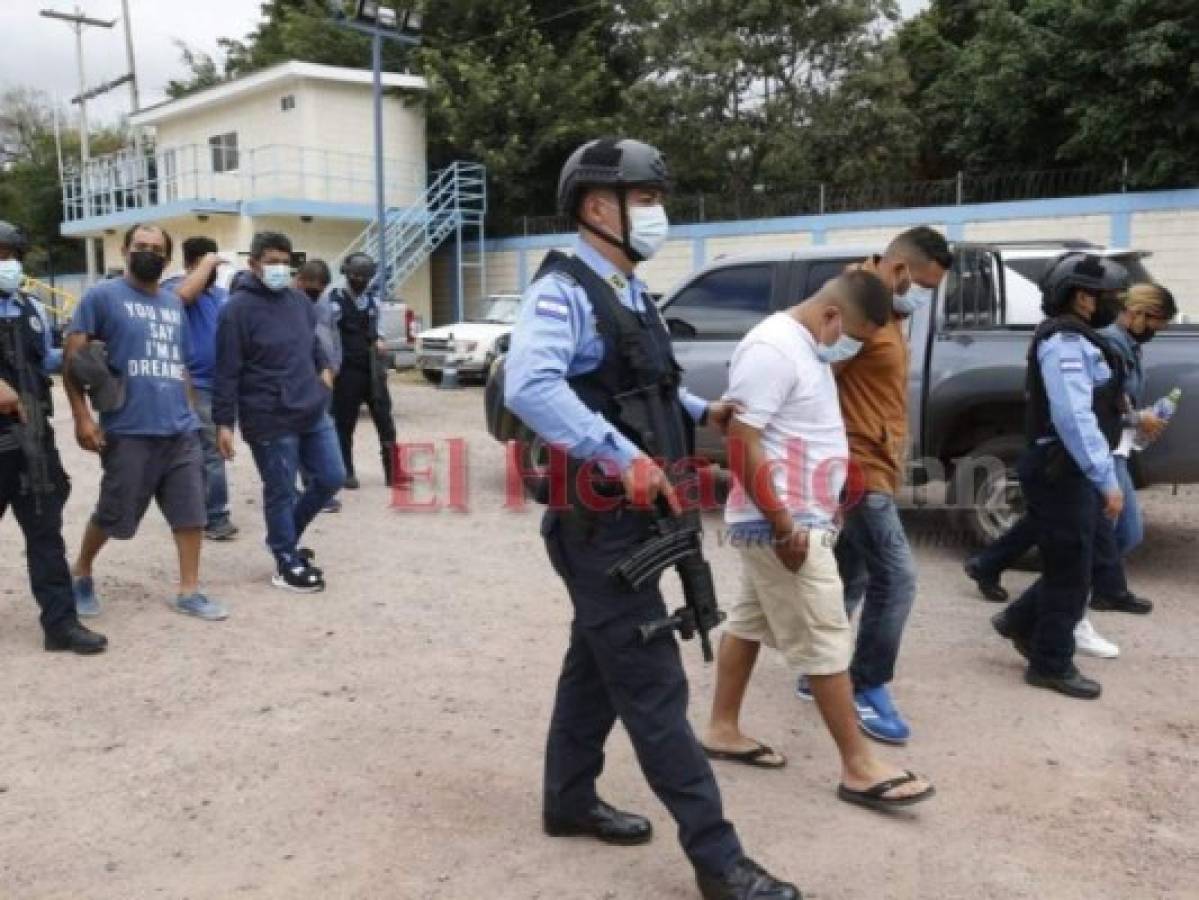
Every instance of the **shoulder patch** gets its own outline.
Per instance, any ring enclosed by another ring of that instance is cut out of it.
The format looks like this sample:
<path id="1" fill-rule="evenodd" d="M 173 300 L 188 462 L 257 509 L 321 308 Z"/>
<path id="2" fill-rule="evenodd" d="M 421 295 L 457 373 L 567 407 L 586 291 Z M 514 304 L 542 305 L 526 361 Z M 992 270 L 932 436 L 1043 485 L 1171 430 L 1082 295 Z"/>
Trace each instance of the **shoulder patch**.
<path id="1" fill-rule="evenodd" d="M 1084 365 L 1082 360 L 1074 358 L 1067 358 L 1060 361 L 1060 370 L 1063 372 L 1080 372 L 1084 371 Z"/>
<path id="2" fill-rule="evenodd" d="M 564 322 L 569 321 L 569 304 L 561 298 L 550 295 L 540 295 L 535 300 L 535 316 L 553 319 Z"/>

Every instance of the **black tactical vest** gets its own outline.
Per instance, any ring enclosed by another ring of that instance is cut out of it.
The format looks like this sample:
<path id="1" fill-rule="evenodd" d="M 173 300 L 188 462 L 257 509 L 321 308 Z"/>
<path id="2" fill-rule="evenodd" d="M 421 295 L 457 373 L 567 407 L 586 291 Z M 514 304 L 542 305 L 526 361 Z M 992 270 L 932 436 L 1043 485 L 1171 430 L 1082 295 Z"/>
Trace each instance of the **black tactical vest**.
<path id="1" fill-rule="evenodd" d="M 338 324 L 341 338 L 343 366 L 348 362 L 360 367 L 369 367 L 370 355 L 375 338 L 376 330 L 370 308 L 363 310 L 358 309 L 356 302 L 348 290 L 338 290 L 333 292 L 332 299 L 340 307 L 340 318 Z"/>
<path id="2" fill-rule="evenodd" d="M 1029 349 L 1026 382 L 1026 432 L 1030 446 L 1044 438 L 1056 438 L 1057 434 L 1052 423 L 1049 402 L 1038 360 L 1038 353 L 1041 343 L 1058 333 L 1072 333 L 1089 342 L 1099 349 L 1113 374 L 1106 384 L 1094 386 L 1092 407 L 1101 431 L 1112 450 L 1118 445 L 1123 428 L 1125 368 L 1123 360 L 1100 334 L 1078 318 L 1071 316 L 1062 316 L 1045 320 L 1037 327 Z"/>
<path id="3" fill-rule="evenodd" d="M 51 414 L 51 402 L 50 381 L 43 373 L 44 354 L 43 331 L 46 326 L 38 314 L 33 302 L 27 295 L 18 292 L 14 295 L 21 313 L 17 318 L 0 318 L 0 377 L 18 391 L 26 384 L 35 386 L 43 411 L 47 416 Z M 9 417 L 0 415 L 0 431 L 7 431 L 11 421 Z M 19 370 L 18 351 L 24 363 L 24 373 Z"/>
<path id="4" fill-rule="evenodd" d="M 534 280 L 556 273 L 564 276 L 584 289 L 595 316 L 597 332 L 604 344 L 604 354 L 598 367 L 593 371 L 567 379 L 567 383 L 589 409 L 601 415 L 647 455 L 670 462 L 680 461 L 692 456 L 694 445 L 694 423 L 678 399 L 682 371 L 674 356 L 670 336 L 656 307 L 648 296 L 643 299 L 644 311 L 640 314 L 623 305 L 614 289 L 585 263 L 575 257 L 552 250 L 544 260 Z M 660 434 L 645 433 L 623 417 L 620 406 L 644 401 L 652 391 L 658 395 L 665 421 Z"/>

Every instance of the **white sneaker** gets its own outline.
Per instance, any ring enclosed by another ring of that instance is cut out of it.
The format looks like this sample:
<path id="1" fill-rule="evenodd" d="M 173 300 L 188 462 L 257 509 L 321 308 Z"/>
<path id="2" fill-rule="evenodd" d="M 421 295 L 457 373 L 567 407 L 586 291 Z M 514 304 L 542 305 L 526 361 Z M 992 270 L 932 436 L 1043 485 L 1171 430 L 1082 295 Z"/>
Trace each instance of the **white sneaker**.
<path id="1" fill-rule="evenodd" d="M 1110 659 L 1118 657 L 1119 649 L 1116 644 L 1104 638 L 1097 633 L 1087 617 L 1079 622 L 1074 631 L 1074 636 L 1076 644 L 1076 652 L 1098 658 Z"/>

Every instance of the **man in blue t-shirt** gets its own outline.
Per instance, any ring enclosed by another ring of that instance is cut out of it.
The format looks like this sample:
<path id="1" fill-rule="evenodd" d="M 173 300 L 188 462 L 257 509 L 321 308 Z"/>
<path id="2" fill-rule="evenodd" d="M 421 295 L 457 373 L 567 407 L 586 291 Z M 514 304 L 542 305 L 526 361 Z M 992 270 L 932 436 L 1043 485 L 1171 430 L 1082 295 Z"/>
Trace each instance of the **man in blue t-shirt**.
<path id="1" fill-rule="evenodd" d="M 177 295 L 183 304 L 188 326 L 189 341 L 187 365 L 192 387 L 195 409 L 201 424 L 200 435 L 207 477 L 206 492 L 207 519 L 204 536 L 211 540 L 231 540 L 239 530 L 230 520 L 225 462 L 217 448 L 215 428 L 212 417 L 213 382 L 215 373 L 217 321 L 228 292 L 215 283 L 218 267 L 225 262 L 218 254 L 217 244 L 210 237 L 190 237 L 182 243 L 185 274 L 166 279 L 161 286 Z"/>
<path id="2" fill-rule="evenodd" d="M 203 455 L 197 431 L 201 427 L 190 402 L 187 366 L 188 324 L 178 297 L 160 287 L 159 278 L 171 254 L 171 238 L 160 226 L 136 224 L 125 233 L 122 249 L 127 269 L 125 276 L 104 281 L 87 290 L 72 318 L 65 348 L 67 376 L 64 380 L 75 423 L 76 439 L 83 449 L 100 454 L 103 471 L 99 500 L 87 527 L 73 571 L 76 605 L 79 616 L 96 616 L 101 611 L 93 583 L 93 561 L 109 538 L 130 539 L 153 498 L 173 530 L 179 558 L 179 593 L 166 601 L 177 611 L 211 621 L 227 618 L 227 610 L 198 591 L 199 557 L 206 517 Z M 99 424 L 93 417 L 77 374 L 71 369 L 74 358 L 92 341 L 104 343 L 111 376 L 120 381 L 121 391 L 93 393 L 92 403 L 101 406 Z"/>

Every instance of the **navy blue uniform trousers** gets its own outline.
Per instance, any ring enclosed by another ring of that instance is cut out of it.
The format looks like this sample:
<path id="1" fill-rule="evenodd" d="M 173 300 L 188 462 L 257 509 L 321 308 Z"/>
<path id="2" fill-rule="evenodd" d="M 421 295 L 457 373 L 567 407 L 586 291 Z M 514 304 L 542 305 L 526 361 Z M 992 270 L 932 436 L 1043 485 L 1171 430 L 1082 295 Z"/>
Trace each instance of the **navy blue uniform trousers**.
<path id="1" fill-rule="evenodd" d="M 688 686 L 674 635 L 665 634 L 646 644 L 641 642 L 637 626 L 667 615 L 656 581 L 629 593 L 607 576 L 607 570 L 648 537 L 651 521 L 644 514 L 626 511 L 598 515 L 587 524 L 576 515 L 550 510 L 544 516 L 542 533 L 552 565 L 565 583 L 574 608 L 570 644 L 561 670 L 547 744 L 543 801 L 547 815 L 569 818 L 583 815 L 597 799 L 595 783 L 604 766 L 604 744 L 618 717 L 624 725 L 648 783 L 677 822 L 680 842 L 694 866 L 714 874 L 722 873 L 743 855 L 733 826 L 724 819 L 720 794 L 710 766 L 687 720 Z"/>
<path id="2" fill-rule="evenodd" d="M 1041 555 L 1043 569 L 1041 577 L 1004 612 L 1012 632 L 1029 643 L 1031 667 L 1040 674 L 1054 676 L 1067 673 L 1073 665 L 1075 624 L 1083 617 L 1088 602 L 1097 559 L 1103 559 L 1107 553 L 1096 554 L 1098 541 L 1115 543 L 1110 526 L 1105 528 L 1101 495 L 1069 457 L 1059 464 L 1055 473 L 1045 471 L 1052 455 L 1050 445 L 1032 446 L 1019 461 L 1019 476 L 1028 507 L 1028 519 Z"/>
<path id="3" fill-rule="evenodd" d="M 25 458 L 19 449 L 0 454 L 0 519 L 10 507 L 25 539 L 27 568 L 31 589 L 41 609 L 40 621 L 44 629 L 54 628 L 74 619 L 76 615 L 71 579 L 62 531 L 62 511 L 71 489 L 51 435 L 46 442 L 47 468 L 56 488 L 54 493 L 46 493 L 36 498 L 27 490 Z"/>

